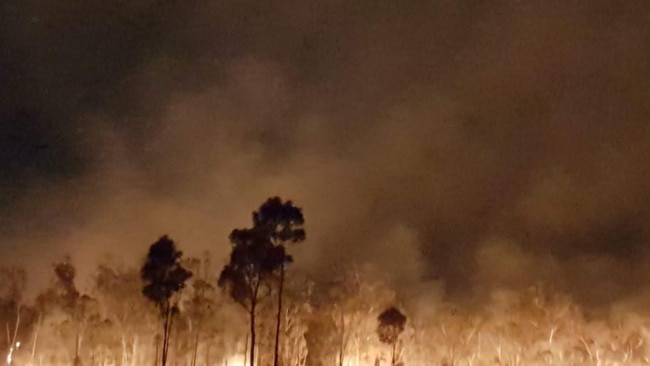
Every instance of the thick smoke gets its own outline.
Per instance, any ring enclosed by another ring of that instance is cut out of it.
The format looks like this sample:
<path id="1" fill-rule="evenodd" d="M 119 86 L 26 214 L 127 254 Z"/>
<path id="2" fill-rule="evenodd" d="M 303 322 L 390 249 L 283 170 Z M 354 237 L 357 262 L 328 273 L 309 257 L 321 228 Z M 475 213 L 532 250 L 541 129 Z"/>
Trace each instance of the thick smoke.
<path id="1" fill-rule="evenodd" d="M 549 281 L 588 304 L 607 304 L 635 296 L 648 282 L 650 139 L 648 101 L 650 6 L 643 2 L 579 1 L 226 1 L 86 1 L 8 0 L 2 5 L 0 55 L 0 112 L 1 258 L 28 264 L 34 273 L 50 273 L 49 263 L 69 252 L 87 275 L 107 252 L 137 264 L 156 237 L 167 232 L 191 255 L 207 250 L 225 259 L 229 230 L 249 224 L 250 212 L 271 194 L 291 199 L 305 210 L 309 240 L 295 249 L 297 268 L 325 277 L 331 268 L 368 260 L 400 282 L 441 281 L 449 295 L 471 298 L 501 286 L 516 287 Z"/>

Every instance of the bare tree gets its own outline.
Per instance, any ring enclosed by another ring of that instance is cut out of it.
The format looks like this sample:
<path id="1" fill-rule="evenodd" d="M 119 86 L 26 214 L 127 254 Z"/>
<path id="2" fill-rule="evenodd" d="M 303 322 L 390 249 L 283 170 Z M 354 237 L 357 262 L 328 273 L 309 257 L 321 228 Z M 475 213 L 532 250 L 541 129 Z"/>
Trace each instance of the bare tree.
<path id="1" fill-rule="evenodd" d="M 77 366 L 82 364 L 82 347 L 86 330 L 101 321 L 99 302 L 88 294 L 81 294 L 76 286 L 76 268 L 70 263 L 70 258 L 66 256 L 62 261 L 54 264 L 55 282 L 53 287 L 41 293 L 36 299 L 36 303 L 39 314 L 39 320 L 34 336 L 34 342 L 32 350 L 32 358 L 35 353 L 36 340 L 41 329 L 41 319 L 50 324 L 46 328 L 54 328 L 62 342 L 68 344 L 73 343 L 72 349 L 68 349 L 72 364 Z M 57 314 L 64 315 L 58 318 Z"/>
<path id="2" fill-rule="evenodd" d="M 187 258 L 184 262 L 186 267 L 190 269 L 195 274 L 188 289 L 191 292 L 185 298 L 183 303 L 184 313 L 187 323 L 188 339 L 192 339 L 188 345 L 190 349 L 191 359 L 190 366 L 196 366 L 197 364 L 199 346 L 201 339 L 204 335 L 204 328 L 209 327 L 211 319 L 214 318 L 214 312 L 218 305 L 215 296 L 215 286 L 208 280 L 211 264 L 208 253 L 204 253 L 203 259 L 193 258 Z"/>
<path id="3" fill-rule="evenodd" d="M 138 351 L 142 342 L 142 336 L 155 337 L 155 331 L 158 327 L 158 320 L 151 311 L 152 304 L 147 299 L 140 295 L 141 287 L 139 268 L 125 268 L 119 265 L 99 264 L 95 280 L 94 292 L 100 301 L 115 334 L 118 345 L 115 349 L 120 349 L 120 356 L 116 356 L 122 366 L 133 366 L 141 364 Z"/>
<path id="4" fill-rule="evenodd" d="M 0 289 L 1 293 L 0 300 L 0 315 L 3 319 L 7 319 L 6 327 L 7 335 L 7 347 L 6 364 L 12 364 L 14 353 L 17 349 L 20 343 L 16 343 L 19 331 L 24 322 L 22 315 L 24 312 L 23 299 L 23 293 L 25 289 L 27 276 L 24 269 L 16 267 L 4 267 L 0 269 Z M 14 324 L 10 324 L 12 319 Z"/>

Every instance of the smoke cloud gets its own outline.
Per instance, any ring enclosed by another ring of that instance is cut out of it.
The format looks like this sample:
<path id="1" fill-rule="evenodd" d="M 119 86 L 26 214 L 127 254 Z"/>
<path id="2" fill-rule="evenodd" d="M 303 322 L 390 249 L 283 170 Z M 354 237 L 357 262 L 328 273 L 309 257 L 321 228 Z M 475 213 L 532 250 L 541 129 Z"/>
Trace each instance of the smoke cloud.
<path id="1" fill-rule="evenodd" d="M 43 284 L 51 262 L 68 252 L 87 276 L 106 252 L 138 264 L 150 244 L 166 232 L 191 256 L 208 249 L 223 261 L 229 251 L 227 236 L 232 228 L 250 225 L 250 213 L 269 196 L 278 195 L 304 208 L 308 240 L 294 248 L 297 269 L 323 278 L 335 267 L 368 261 L 400 283 L 439 281 L 449 296 L 470 297 L 500 287 L 518 287 L 549 281 L 586 304 L 604 305 L 638 296 L 649 282 L 650 194 L 649 64 L 650 6 L 644 2 L 578 1 L 292 1 L 262 3 L 255 1 L 86 1 L 8 0 L 0 14 L 0 124 L 0 257 L 7 263 L 25 263 L 35 275 L 30 279 Z"/>

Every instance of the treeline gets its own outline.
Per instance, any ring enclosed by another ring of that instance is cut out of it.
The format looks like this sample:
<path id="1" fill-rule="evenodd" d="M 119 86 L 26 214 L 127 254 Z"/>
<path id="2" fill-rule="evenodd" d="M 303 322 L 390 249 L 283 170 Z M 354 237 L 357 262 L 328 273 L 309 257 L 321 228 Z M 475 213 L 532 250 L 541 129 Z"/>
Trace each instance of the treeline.
<path id="1" fill-rule="evenodd" d="M 113 263 L 99 264 L 87 291 L 80 291 L 75 267 L 68 257 L 52 265 L 51 284 L 28 302 L 24 297 L 27 279 L 25 271 L 18 268 L 0 268 L 0 325 L 7 337 L 0 337 L 0 343 L 8 364 L 48 366 L 69 365 L 100 366 L 154 366 L 162 364 L 178 366 L 234 366 L 255 365 L 308 366 L 465 365 L 644 365 L 650 363 L 650 318 L 629 312 L 589 320 L 569 297 L 542 285 L 519 291 L 499 290 L 479 304 L 462 308 L 441 299 L 429 288 L 396 291 L 383 280 L 377 268 L 361 265 L 333 268 L 328 278 L 312 279 L 287 267 L 292 261 L 290 250 L 293 245 L 307 245 L 302 210 L 274 196 L 255 210 L 250 228 L 234 229 L 230 236 L 231 254 L 226 263 L 215 263 L 209 254 L 196 258 L 186 257 L 171 237 L 162 236 L 148 247 L 144 244 L 142 266 L 129 267 Z"/>
<path id="2" fill-rule="evenodd" d="M 23 298 L 27 277 L 24 270 L 17 268 L 2 269 L 0 276 L 3 293 L 0 299 L 0 318 L 7 331 L 7 340 L 0 343 L 6 351 L 8 363 L 39 365 L 129 365 L 290 365 L 343 364 L 354 346 L 359 355 L 362 338 L 357 318 L 345 309 L 357 306 L 362 314 L 373 314 L 379 304 L 388 309 L 395 297 L 387 288 L 375 293 L 363 293 L 374 288 L 367 286 L 359 271 L 341 273 L 319 283 L 300 275 L 285 272 L 293 259 L 287 247 L 305 241 L 303 211 L 290 202 L 272 196 L 253 212 L 251 228 L 234 229 L 230 235 L 231 253 L 227 263 L 214 263 L 207 252 L 202 258 L 187 258 L 171 237 L 164 235 L 150 245 L 141 267 L 135 268 L 106 263 L 98 265 L 91 289 L 86 293 L 78 289 L 76 269 L 68 256 L 53 264 L 51 286 L 45 289 L 29 304 Z M 375 319 L 377 331 L 381 330 L 394 364 L 398 362 L 397 341 L 406 321 L 389 312 L 387 321 Z M 365 302 L 366 296 L 373 296 L 373 302 Z"/>

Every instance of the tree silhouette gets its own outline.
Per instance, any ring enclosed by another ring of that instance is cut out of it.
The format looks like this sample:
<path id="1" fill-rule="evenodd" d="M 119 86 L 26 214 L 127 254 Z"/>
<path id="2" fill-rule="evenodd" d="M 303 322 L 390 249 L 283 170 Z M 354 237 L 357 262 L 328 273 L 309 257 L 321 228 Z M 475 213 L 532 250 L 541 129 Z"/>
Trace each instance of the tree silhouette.
<path id="1" fill-rule="evenodd" d="M 250 336 L 251 340 L 250 355 L 250 365 L 254 366 L 255 346 L 255 319 L 257 306 L 260 300 L 266 296 L 271 291 L 265 282 L 265 277 L 272 273 L 278 260 L 285 257 L 284 248 L 276 248 L 259 230 L 251 229 L 234 229 L 229 237 L 233 247 L 230 257 L 230 262 L 223 268 L 218 281 L 219 286 L 226 289 L 233 300 L 242 306 L 249 315 Z"/>
<path id="2" fill-rule="evenodd" d="M 273 269 L 279 271 L 278 303 L 276 319 L 275 339 L 274 348 L 274 360 L 273 365 L 278 366 L 279 354 L 279 343 L 280 327 L 282 320 L 282 299 L 284 283 L 285 265 L 292 262 L 292 257 L 286 254 L 286 250 L 284 246 L 287 243 L 295 243 L 304 241 L 306 237 L 305 230 L 301 227 L 304 223 L 304 219 L 301 208 L 294 207 L 291 200 L 283 202 L 281 198 L 276 196 L 268 199 L 253 215 L 254 229 L 261 232 L 265 239 L 269 241 L 274 248 L 273 252 L 276 256 L 269 259 L 273 261 L 272 265 Z"/>
<path id="3" fill-rule="evenodd" d="M 63 261 L 55 264 L 54 267 L 54 271 L 60 285 L 63 289 L 62 296 L 62 307 L 71 313 L 72 322 L 75 329 L 75 341 L 73 365 L 77 366 L 82 364 L 80 356 L 81 334 L 81 330 L 80 323 L 78 318 L 79 308 L 83 308 L 86 301 L 82 301 L 82 297 L 76 287 L 75 283 L 76 269 L 70 262 L 70 258 L 66 257 Z"/>
<path id="4" fill-rule="evenodd" d="M 162 366 L 166 365 L 169 344 L 170 332 L 174 315 L 178 310 L 178 298 L 174 298 L 174 295 L 179 293 L 183 288 L 186 280 L 192 276 L 191 272 L 182 267 L 180 260 L 182 256 L 182 252 L 176 249 L 174 241 L 165 235 L 150 246 L 149 252 L 145 262 L 141 270 L 141 278 L 145 281 L 145 285 L 142 291 L 143 295 L 158 306 L 163 320 L 162 357 L 161 362 Z"/>
<path id="5" fill-rule="evenodd" d="M 396 345 L 400 334 L 404 331 L 405 325 L 407 319 L 399 310 L 394 307 L 390 307 L 380 314 L 378 318 L 379 324 L 377 331 L 380 341 L 390 346 L 391 348 L 391 365 L 395 366 L 397 360 L 396 357 Z"/>

